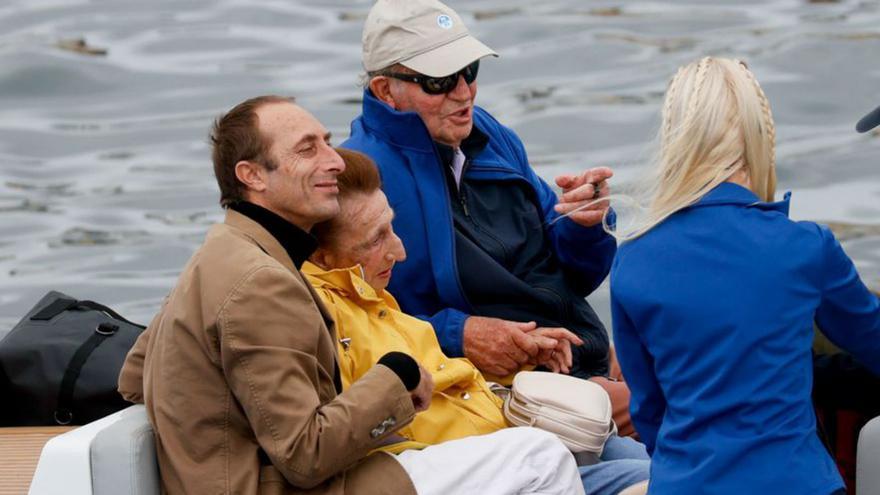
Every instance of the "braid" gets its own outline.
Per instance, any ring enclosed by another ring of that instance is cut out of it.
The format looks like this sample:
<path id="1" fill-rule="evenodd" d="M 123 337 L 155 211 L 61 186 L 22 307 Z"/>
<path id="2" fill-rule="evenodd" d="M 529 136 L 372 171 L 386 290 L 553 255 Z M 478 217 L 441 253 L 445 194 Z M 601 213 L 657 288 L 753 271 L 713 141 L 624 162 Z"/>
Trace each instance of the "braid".
<path id="1" fill-rule="evenodd" d="M 775 139 L 776 135 L 775 126 L 770 107 L 769 101 L 754 75 L 747 67 L 744 63 L 740 62 L 740 65 L 752 83 L 758 95 L 762 111 L 765 129 L 766 129 L 770 155 L 770 165 L 775 167 Z"/>
<path id="2" fill-rule="evenodd" d="M 669 139 L 672 128 L 672 110 L 675 93 L 681 75 L 684 71 L 684 67 L 680 67 L 670 81 L 663 109 L 663 115 L 665 119 L 663 130 L 664 143 Z"/>
<path id="3" fill-rule="evenodd" d="M 705 81 L 708 68 L 711 57 L 703 57 L 698 64 L 695 76 L 695 80 L 690 100 L 684 122 L 688 122 L 695 112 L 698 104 L 700 91 Z"/>

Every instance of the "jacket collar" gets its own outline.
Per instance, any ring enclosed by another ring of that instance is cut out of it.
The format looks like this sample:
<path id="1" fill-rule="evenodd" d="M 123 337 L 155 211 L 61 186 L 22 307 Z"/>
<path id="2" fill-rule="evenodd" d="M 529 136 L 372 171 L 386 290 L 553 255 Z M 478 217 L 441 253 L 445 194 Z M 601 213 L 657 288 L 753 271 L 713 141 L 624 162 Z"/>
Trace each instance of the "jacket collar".
<path id="1" fill-rule="evenodd" d="M 791 192 L 785 192 L 783 200 L 776 202 L 761 202 L 757 196 L 750 190 L 737 184 L 729 182 L 723 182 L 704 195 L 698 202 L 691 206 L 691 208 L 698 207 L 720 205 L 738 205 L 758 208 L 763 210 L 772 211 L 778 211 L 788 216 L 789 214 Z"/>
<path id="2" fill-rule="evenodd" d="M 486 147 L 489 141 L 489 137 L 474 125 L 470 133 L 461 143 L 460 149 L 467 159 L 471 159 Z M 454 159 L 455 153 L 454 149 L 450 146 L 437 142 L 435 142 L 441 161 L 444 165 L 451 167 Z"/>
<path id="3" fill-rule="evenodd" d="M 266 229 L 256 221 L 241 213 L 232 209 L 227 209 L 225 220 L 225 224 L 241 232 L 258 245 L 260 249 L 279 262 L 291 271 L 296 271 L 297 268 L 290 256 L 278 240 Z"/>
<path id="4" fill-rule="evenodd" d="M 364 125 L 373 132 L 380 135 L 385 139 L 400 147 L 413 149 L 424 152 L 434 152 L 433 142 L 427 129 L 420 117 L 414 112 L 401 112 L 394 109 L 374 96 L 369 89 L 365 89 L 363 97 L 362 116 Z"/>
<path id="5" fill-rule="evenodd" d="M 384 290 L 378 293 L 362 278 L 360 265 L 347 268 L 326 270 L 308 261 L 302 265 L 302 271 L 309 279 L 313 286 L 339 293 L 345 297 L 352 300 L 360 306 L 370 303 L 384 302 L 396 308 L 397 304 L 388 292 Z"/>
<path id="6" fill-rule="evenodd" d="M 316 239 L 312 235 L 267 209 L 252 203 L 244 201 L 230 205 L 230 209 L 246 217 L 260 225 L 285 251 L 295 267 L 299 269 L 305 260 L 314 252 L 318 244 Z M 262 248 L 276 259 L 280 259 L 268 250 L 268 246 L 258 241 Z"/>

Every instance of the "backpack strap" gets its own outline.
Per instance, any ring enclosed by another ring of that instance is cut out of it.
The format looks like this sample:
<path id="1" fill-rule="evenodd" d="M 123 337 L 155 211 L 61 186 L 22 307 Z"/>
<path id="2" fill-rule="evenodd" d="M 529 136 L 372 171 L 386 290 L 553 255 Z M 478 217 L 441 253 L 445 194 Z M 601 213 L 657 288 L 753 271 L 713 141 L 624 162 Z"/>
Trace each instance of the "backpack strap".
<path id="1" fill-rule="evenodd" d="M 115 319 L 140 328 L 147 328 L 143 325 L 139 324 L 130 321 L 119 314 L 112 309 L 102 304 L 89 300 L 78 300 L 70 298 L 60 297 L 30 317 L 31 320 L 50 320 L 67 310 L 79 308 L 90 309 L 102 312 Z"/>
<path id="2" fill-rule="evenodd" d="M 69 425 L 73 420 L 72 402 L 75 385 L 83 366 L 95 349 L 119 330 L 119 326 L 109 322 L 105 322 L 98 325 L 95 330 L 90 336 L 76 351 L 67 366 L 60 386 L 54 418 L 59 425 Z"/>
<path id="3" fill-rule="evenodd" d="M 115 319 L 140 328 L 145 329 L 146 326 L 133 322 L 125 318 L 110 308 L 102 304 L 89 300 L 81 300 L 76 303 L 76 307 L 96 310 L 102 312 Z"/>
<path id="4" fill-rule="evenodd" d="M 76 305 L 78 301 L 75 299 L 64 297 L 58 297 L 48 305 L 40 310 L 30 317 L 30 320 L 49 320 Z"/>

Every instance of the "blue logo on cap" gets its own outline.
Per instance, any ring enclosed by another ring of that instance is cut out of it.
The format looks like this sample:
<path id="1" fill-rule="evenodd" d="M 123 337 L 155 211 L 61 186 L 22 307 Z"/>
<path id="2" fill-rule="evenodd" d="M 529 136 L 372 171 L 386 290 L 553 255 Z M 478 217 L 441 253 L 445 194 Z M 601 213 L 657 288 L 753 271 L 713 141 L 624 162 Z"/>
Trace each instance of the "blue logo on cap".
<path id="1" fill-rule="evenodd" d="M 444 29 L 448 29 L 452 28 L 454 23 L 450 16 L 444 14 L 437 17 L 437 22 L 438 26 Z"/>

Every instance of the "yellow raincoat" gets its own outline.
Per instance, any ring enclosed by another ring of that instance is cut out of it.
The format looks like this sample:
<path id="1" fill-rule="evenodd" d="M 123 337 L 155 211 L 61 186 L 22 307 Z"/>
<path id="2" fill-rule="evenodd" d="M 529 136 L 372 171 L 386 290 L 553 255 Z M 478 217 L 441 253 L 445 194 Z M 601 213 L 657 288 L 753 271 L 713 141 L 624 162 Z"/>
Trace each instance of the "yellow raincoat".
<path id="1" fill-rule="evenodd" d="M 365 374 L 385 353 L 397 351 L 409 354 L 427 370 L 432 373 L 435 389 L 429 409 L 416 415 L 412 423 L 397 433 L 413 441 L 428 444 L 433 444 L 474 435 L 487 434 L 508 426 L 501 411 L 502 401 L 493 393 L 476 367 L 467 358 L 449 358 L 442 351 L 433 329 L 429 323 L 403 313 L 394 298 L 386 290 L 379 294 L 361 277 L 359 267 L 326 271 L 307 261 L 302 270 L 332 314 L 335 321 L 342 382 L 344 389 Z"/>

